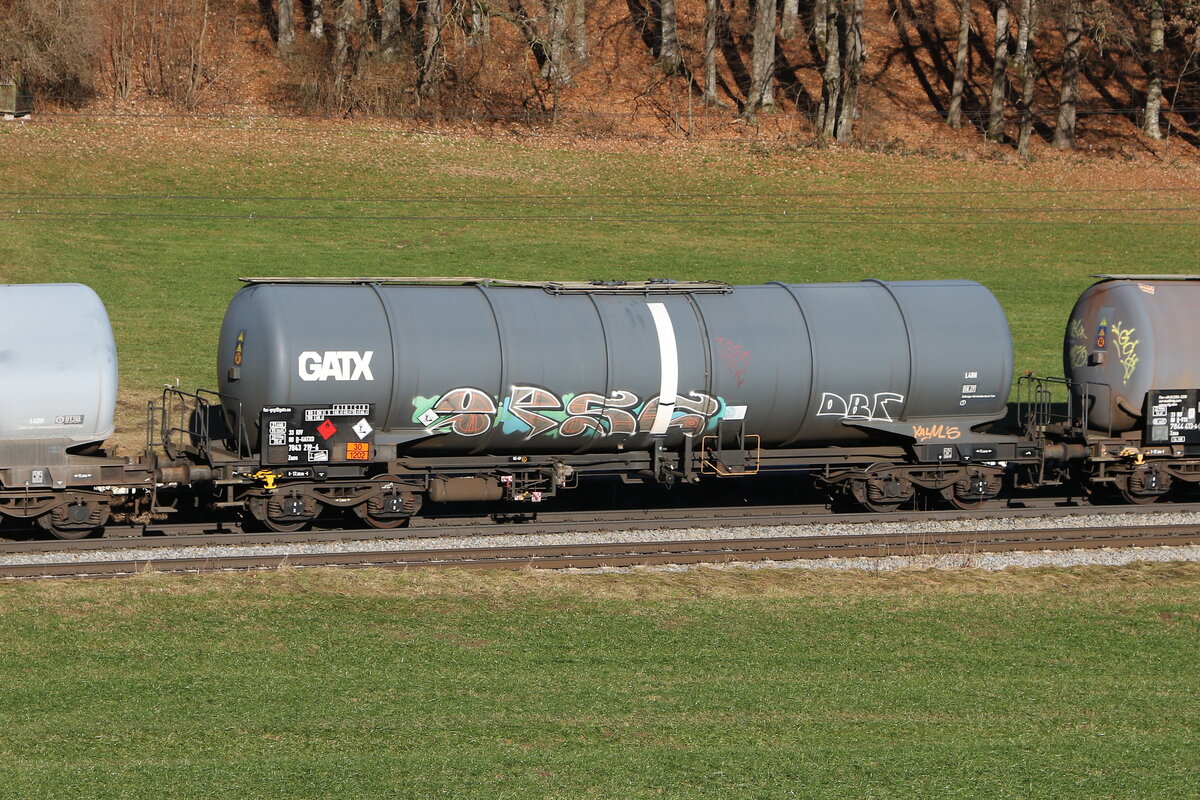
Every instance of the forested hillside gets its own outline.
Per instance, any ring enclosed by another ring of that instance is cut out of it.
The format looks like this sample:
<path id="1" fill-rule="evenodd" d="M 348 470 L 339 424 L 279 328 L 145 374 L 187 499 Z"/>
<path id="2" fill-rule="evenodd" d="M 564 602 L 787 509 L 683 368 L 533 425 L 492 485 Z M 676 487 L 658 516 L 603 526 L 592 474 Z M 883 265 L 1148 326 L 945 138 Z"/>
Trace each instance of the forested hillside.
<path id="1" fill-rule="evenodd" d="M 596 136 L 618 133 L 713 136 L 759 131 L 803 141 L 855 142 L 876 147 L 935 143 L 942 151 L 994 142 L 1018 153 L 1037 147 L 1161 150 L 1163 139 L 1181 143 L 1175 152 L 1194 152 L 1200 144 L 1200 0 L 958 0 L 691 0 L 0 0 L 0 80 L 18 80 L 34 91 L 40 111 L 169 110 L 232 113 L 248 108 L 282 114 L 391 117 L 434 122 L 546 124 Z"/>

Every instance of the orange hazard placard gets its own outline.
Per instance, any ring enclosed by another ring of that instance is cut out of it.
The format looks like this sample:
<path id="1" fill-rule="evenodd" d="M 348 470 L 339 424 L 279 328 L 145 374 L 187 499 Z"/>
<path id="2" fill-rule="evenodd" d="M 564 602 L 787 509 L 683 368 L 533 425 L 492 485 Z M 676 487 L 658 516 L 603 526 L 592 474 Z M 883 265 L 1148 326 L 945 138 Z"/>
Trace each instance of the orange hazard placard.
<path id="1" fill-rule="evenodd" d="M 369 460 L 370 454 L 370 447 L 369 443 L 361 442 L 346 443 L 346 460 Z"/>

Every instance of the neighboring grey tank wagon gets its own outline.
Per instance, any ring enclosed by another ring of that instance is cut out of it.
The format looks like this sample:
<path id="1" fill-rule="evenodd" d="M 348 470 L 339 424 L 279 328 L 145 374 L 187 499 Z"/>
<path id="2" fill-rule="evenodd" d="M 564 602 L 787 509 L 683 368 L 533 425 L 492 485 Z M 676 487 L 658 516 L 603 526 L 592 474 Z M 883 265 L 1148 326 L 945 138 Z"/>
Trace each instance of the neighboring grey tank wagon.
<path id="1" fill-rule="evenodd" d="M 218 373 L 226 423 L 267 468 L 287 467 L 286 477 L 318 476 L 343 465 L 379 464 L 409 488 L 409 508 L 423 492 L 436 499 L 549 496 L 578 473 L 640 471 L 665 479 L 697 480 L 700 471 L 737 476 L 764 468 L 813 467 L 793 449 L 866 443 L 918 446 L 918 459 L 941 465 L 941 477 L 889 468 L 877 475 L 823 476 L 834 483 L 844 478 L 861 498 L 889 506 L 911 497 L 917 483 L 976 501 L 999 490 L 998 469 L 948 470 L 947 464 L 991 462 L 1016 455 L 1016 442 L 973 433 L 973 429 L 1004 416 L 1012 377 L 1012 345 L 1004 312 L 987 288 L 970 281 L 734 286 L 717 283 L 519 283 L 455 278 L 440 282 L 399 279 L 249 279 L 227 308 L 218 351 Z M 861 457 L 875 463 L 887 457 L 874 449 Z"/>
<path id="2" fill-rule="evenodd" d="M 1200 275 L 1097 275 L 1100 280 L 1082 294 L 1071 313 L 1064 339 L 1064 369 L 1072 400 L 1068 423 L 1054 434 L 1062 440 L 1079 442 L 1075 451 L 1089 487 L 1115 490 L 1129 502 L 1153 502 L 1178 485 L 1195 486 L 1200 480 L 1200 290 Z"/>
<path id="3" fill-rule="evenodd" d="M 1076 400 L 1083 400 L 1089 426 L 1119 435 L 1142 425 L 1148 393 L 1154 390 L 1179 390 L 1200 385 L 1200 276 L 1105 276 L 1082 294 L 1071 313 L 1064 341 L 1064 366 L 1066 378 L 1075 385 Z"/>
<path id="4" fill-rule="evenodd" d="M 34 519 L 65 538 L 86 535 L 108 520 L 111 486 L 153 486 L 153 481 L 148 471 L 131 467 L 124 460 L 104 458 L 98 447 L 112 434 L 117 391 L 117 356 L 106 308 L 93 290 L 81 284 L 33 284 L 29 285 L 0 285 L 0 516 Z"/>
<path id="5" fill-rule="evenodd" d="M 0 285 L 0 438 L 0 447 L 12 447 L 14 442 L 28 442 L 38 448 L 73 448 L 105 441 L 112 433 L 117 391 L 117 357 L 113 335 L 105 307 L 92 288 L 79 284 L 33 284 L 29 285 Z"/>

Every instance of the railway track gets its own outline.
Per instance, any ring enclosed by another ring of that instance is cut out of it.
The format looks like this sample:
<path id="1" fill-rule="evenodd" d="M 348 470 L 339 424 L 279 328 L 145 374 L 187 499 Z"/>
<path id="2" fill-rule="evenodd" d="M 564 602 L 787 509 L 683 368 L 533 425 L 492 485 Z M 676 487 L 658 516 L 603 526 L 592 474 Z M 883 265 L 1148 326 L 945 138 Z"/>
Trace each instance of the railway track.
<path id="1" fill-rule="evenodd" d="M 991 531 L 971 530 L 931 533 L 851 534 L 820 536 L 487 547 L 312 553 L 247 553 L 240 551 L 224 555 L 106 560 L 77 559 L 67 562 L 0 565 L 1 578 L 92 577 L 133 575 L 146 572 L 181 573 L 264 570 L 326 566 L 397 569 L 449 567 L 476 569 L 545 569 L 623 567 L 638 565 L 686 564 L 893 556 L 935 556 L 951 554 L 1200 544 L 1200 525 L 1176 526 L 1156 525 L 1101 528 L 1061 528 Z"/>
<path id="2" fill-rule="evenodd" d="M 0 554 L 157 547 L 316 543 L 336 541 L 363 541 L 617 531 L 715 527 L 729 528 L 778 525 L 844 525 L 957 520 L 969 521 L 1018 518 L 1063 518 L 1079 515 L 1120 517 L 1132 514 L 1200 513 L 1200 503 L 1179 503 L 1161 506 L 1092 506 L 1047 499 L 1022 501 L 1020 505 L 990 504 L 976 510 L 912 510 L 883 513 L 834 513 L 822 504 L 711 507 L 707 508 L 557 511 L 523 515 L 462 515 L 414 519 L 408 528 L 387 530 L 326 528 L 286 533 L 245 531 L 239 523 L 110 525 L 103 537 L 78 540 L 46 539 L 44 532 L 34 530 L 10 532 L 9 539 L 0 539 Z"/>

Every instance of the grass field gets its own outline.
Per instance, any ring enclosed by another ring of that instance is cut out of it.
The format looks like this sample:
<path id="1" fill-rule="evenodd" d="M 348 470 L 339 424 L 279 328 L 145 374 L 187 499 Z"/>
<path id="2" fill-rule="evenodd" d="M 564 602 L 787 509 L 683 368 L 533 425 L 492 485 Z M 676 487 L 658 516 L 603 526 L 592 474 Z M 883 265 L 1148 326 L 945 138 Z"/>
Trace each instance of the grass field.
<path id="1" fill-rule="evenodd" d="M 1065 159 L 1031 164 L 937 160 L 915 156 L 828 152 L 732 142 L 682 146 L 417 134 L 370 124 L 222 122 L 176 126 L 169 121 L 138 126 L 103 121 L 0 126 L 0 163 L 9 179 L 0 206 L 7 233 L 0 238 L 0 281 L 82 281 L 95 287 L 109 306 L 121 352 L 125 428 L 137 428 L 144 401 L 164 382 L 213 387 L 216 334 L 225 305 L 245 275 L 473 275 L 514 279 L 667 277 L 738 282 L 940 278 L 971 278 L 989 285 L 1010 312 L 1019 369 L 1060 375 L 1060 340 L 1070 306 L 1093 272 L 1194 272 L 1192 240 L 1200 222 L 1193 208 L 1195 167 L 1186 163 L 1151 165 Z"/>
<path id="2" fill-rule="evenodd" d="M 5 797 L 172 798 L 785 798 L 1188 798 L 1200 795 L 1200 692 L 1195 679 L 1200 630 L 1200 568 L 1193 564 L 1005 573 L 807 574 L 803 571 L 714 572 L 680 575 L 577 576 L 312 572 L 185 579 L 145 576 L 129 581 L 0 585 L 0 795 Z"/>

